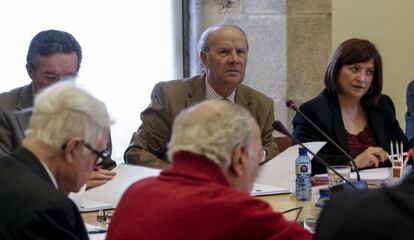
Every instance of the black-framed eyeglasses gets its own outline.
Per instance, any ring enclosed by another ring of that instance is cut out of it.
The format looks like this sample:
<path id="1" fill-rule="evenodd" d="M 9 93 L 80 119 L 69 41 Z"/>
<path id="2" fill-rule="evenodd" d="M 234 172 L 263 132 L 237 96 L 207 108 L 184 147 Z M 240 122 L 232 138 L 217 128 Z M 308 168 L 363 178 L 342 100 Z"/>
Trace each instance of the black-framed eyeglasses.
<path id="1" fill-rule="evenodd" d="M 81 140 L 81 144 L 84 146 L 93 153 L 97 155 L 97 158 L 94 165 L 99 166 L 103 164 L 104 160 L 110 156 L 110 151 L 106 149 L 99 151 L 94 148 L 88 143 L 87 143 L 83 140 Z"/>
<path id="2" fill-rule="evenodd" d="M 97 217 L 97 221 L 100 222 L 107 224 L 109 224 L 114 212 L 113 209 L 105 210 L 106 209 L 102 209 L 98 211 Z"/>
<path id="3" fill-rule="evenodd" d="M 298 219 L 302 211 L 303 207 L 301 206 L 297 207 L 294 207 L 296 208 L 289 209 L 280 213 L 284 214 L 287 213 L 294 211 L 297 211 L 295 218 L 295 221 L 298 221 Z"/>
<path id="4" fill-rule="evenodd" d="M 81 139 L 80 143 L 89 150 L 93 153 L 97 155 L 97 157 L 95 161 L 95 166 L 100 166 L 103 164 L 104 160 L 110 156 L 110 151 L 107 149 L 100 151 L 99 151 L 94 148 L 88 143 Z M 64 150 L 67 144 L 66 142 L 65 144 L 63 144 L 61 148 Z"/>

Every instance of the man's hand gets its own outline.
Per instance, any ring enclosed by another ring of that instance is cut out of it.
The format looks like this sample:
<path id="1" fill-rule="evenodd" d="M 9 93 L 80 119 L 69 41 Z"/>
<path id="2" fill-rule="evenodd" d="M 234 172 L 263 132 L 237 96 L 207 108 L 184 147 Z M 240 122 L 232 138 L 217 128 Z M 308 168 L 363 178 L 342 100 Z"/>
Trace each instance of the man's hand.
<path id="1" fill-rule="evenodd" d="M 86 188 L 88 189 L 102 185 L 109 181 L 113 179 L 116 174 L 117 173 L 113 172 L 103 169 L 98 169 L 93 171 L 91 176 L 87 182 L 86 185 L 87 186 Z"/>

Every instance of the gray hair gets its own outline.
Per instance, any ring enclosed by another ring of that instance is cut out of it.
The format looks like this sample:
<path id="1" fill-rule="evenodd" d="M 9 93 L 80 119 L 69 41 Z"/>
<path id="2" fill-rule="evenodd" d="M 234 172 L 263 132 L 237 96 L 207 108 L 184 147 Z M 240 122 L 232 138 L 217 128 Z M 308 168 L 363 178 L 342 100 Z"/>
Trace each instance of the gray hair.
<path id="1" fill-rule="evenodd" d="M 248 149 L 249 154 L 252 154 L 252 149 L 253 127 L 256 123 L 249 112 L 241 106 L 223 101 L 205 101 L 181 112 L 176 118 L 174 122 L 171 139 L 168 145 L 168 156 L 171 161 L 175 153 L 181 151 L 187 151 L 192 153 L 206 156 L 207 158 L 225 168 L 230 165 L 232 152 L 235 146 L 239 144 L 245 145 Z"/>
<path id="2" fill-rule="evenodd" d="M 208 41 L 209 38 L 212 33 L 222 28 L 228 27 L 232 27 L 235 28 L 241 32 L 244 36 L 246 43 L 247 50 L 249 48 L 248 45 L 248 41 L 246 33 L 239 27 L 235 25 L 227 24 L 221 24 L 219 25 L 215 25 L 210 27 L 203 32 L 197 44 L 198 54 L 199 57 L 202 52 L 206 52 L 209 50 Z"/>
<path id="3" fill-rule="evenodd" d="M 82 59 L 82 50 L 80 45 L 74 37 L 70 33 L 58 30 L 48 30 L 39 32 L 31 41 L 27 55 L 26 59 L 27 61 L 27 65 L 32 69 L 36 69 L 37 65 L 36 59 L 38 55 L 45 56 L 49 56 L 58 53 L 71 54 L 69 53 L 75 52 L 78 58 L 77 71 L 79 71 L 80 66 Z"/>
<path id="4" fill-rule="evenodd" d="M 106 107 L 104 103 L 97 99 L 84 89 L 74 83 L 73 81 L 65 80 L 48 87 L 35 97 L 33 113 L 29 125 L 27 133 L 27 138 L 32 138 L 42 142 L 57 150 L 61 148 L 71 137 L 78 137 L 92 144 L 97 144 L 103 138 L 104 130 L 108 128 L 112 123 Z"/>

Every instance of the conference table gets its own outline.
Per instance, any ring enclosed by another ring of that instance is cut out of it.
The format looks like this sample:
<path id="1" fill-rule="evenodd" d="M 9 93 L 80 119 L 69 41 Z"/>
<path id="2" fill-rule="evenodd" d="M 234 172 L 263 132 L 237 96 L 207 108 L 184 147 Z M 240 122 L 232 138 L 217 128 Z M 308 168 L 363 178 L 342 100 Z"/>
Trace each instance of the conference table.
<path id="1" fill-rule="evenodd" d="M 311 217 L 315 218 L 318 214 L 314 206 L 319 197 L 319 189 L 328 186 L 324 185 L 322 186 L 317 186 L 312 188 L 312 197 L 310 201 L 303 202 L 301 201 L 297 201 L 294 193 L 281 194 L 275 195 L 262 196 L 254 197 L 262 200 L 270 204 L 275 212 L 284 212 L 293 209 L 297 209 L 283 214 L 285 218 L 292 221 L 296 220 L 301 223 L 305 218 Z M 97 220 L 97 216 L 98 212 L 90 212 L 81 214 L 85 222 L 94 225 L 105 227 L 106 224 Z M 104 234 L 90 234 L 91 239 L 104 239 Z M 106 210 L 112 212 L 117 210 Z M 301 211 L 298 210 L 301 209 Z"/>
<path id="2" fill-rule="evenodd" d="M 283 214 L 285 218 L 292 221 L 296 220 L 301 222 L 304 218 L 309 217 L 317 217 L 317 212 L 315 208 L 315 204 L 319 197 L 319 189 L 328 187 L 326 185 L 322 185 L 320 186 L 312 187 L 312 197 L 310 201 L 297 201 L 294 193 L 274 195 L 254 197 L 269 203 L 275 212 L 283 212 L 288 211 L 293 209 L 297 209 L 297 210 L 291 211 Z"/>

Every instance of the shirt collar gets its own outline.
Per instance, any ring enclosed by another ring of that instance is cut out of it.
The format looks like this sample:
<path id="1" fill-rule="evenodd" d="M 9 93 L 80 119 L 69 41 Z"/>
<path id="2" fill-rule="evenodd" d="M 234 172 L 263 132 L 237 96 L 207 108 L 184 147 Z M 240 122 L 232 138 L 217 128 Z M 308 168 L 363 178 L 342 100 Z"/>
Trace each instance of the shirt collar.
<path id="1" fill-rule="evenodd" d="M 215 182 L 221 185 L 226 186 L 231 186 L 224 174 L 220 166 L 216 163 L 210 160 L 206 157 L 202 155 L 197 154 L 186 151 L 180 151 L 175 153 L 173 159 L 172 164 L 163 169 L 160 175 L 161 178 L 188 179 L 192 179 L 195 181 L 208 181 Z"/>
<path id="2" fill-rule="evenodd" d="M 46 171 L 50 178 L 53 184 L 56 188 L 57 189 L 59 189 L 57 182 L 54 176 L 50 170 L 47 166 L 48 165 L 44 164 L 41 160 L 40 162 Z"/>
<path id="3" fill-rule="evenodd" d="M 225 99 L 231 102 L 232 103 L 234 103 L 235 98 L 235 94 L 236 90 L 233 90 L 231 94 L 229 96 L 225 97 L 222 96 L 214 90 L 208 82 L 208 81 L 205 77 L 206 95 L 206 100 L 223 100 Z"/>

